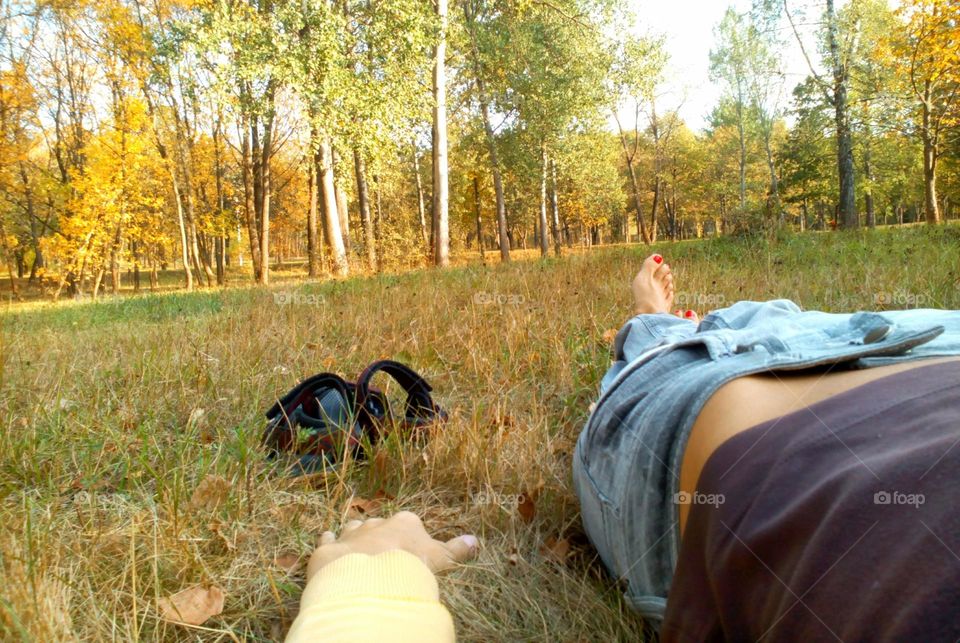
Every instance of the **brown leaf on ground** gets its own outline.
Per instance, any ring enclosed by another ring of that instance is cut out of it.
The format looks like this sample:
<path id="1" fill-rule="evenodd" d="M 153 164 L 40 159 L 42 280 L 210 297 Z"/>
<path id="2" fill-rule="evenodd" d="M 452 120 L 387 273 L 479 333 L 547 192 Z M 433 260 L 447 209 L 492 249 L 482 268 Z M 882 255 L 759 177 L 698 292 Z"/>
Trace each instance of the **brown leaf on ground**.
<path id="1" fill-rule="evenodd" d="M 386 500 L 390 501 L 395 500 L 395 496 L 392 494 L 383 490 L 384 489 L 378 489 L 374 494 L 374 499 L 379 500 Z"/>
<path id="2" fill-rule="evenodd" d="M 201 625 L 211 617 L 221 614 L 223 610 L 225 598 L 223 590 L 216 586 L 195 586 L 179 592 L 168 598 L 163 598 L 158 601 L 158 607 L 161 617 L 168 622 L 193 625 Z"/>
<path id="3" fill-rule="evenodd" d="M 363 520 L 377 515 L 381 506 L 381 501 L 377 499 L 368 500 L 363 498 L 355 497 L 349 504 L 347 508 L 346 517 L 349 520 Z"/>
<path id="4" fill-rule="evenodd" d="M 274 561 L 275 565 L 289 572 L 294 572 L 302 565 L 302 558 L 298 553 L 292 552 L 284 552 L 275 556 Z"/>
<path id="5" fill-rule="evenodd" d="M 231 488 L 231 483 L 221 476 L 209 474 L 202 479 L 191 496 L 190 501 L 190 507 L 194 510 L 205 510 L 212 511 L 225 502 L 229 495 Z"/>
<path id="6" fill-rule="evenodd" d="M 517 502 L 517 510 L 523 521 L 528 523 L 532 521 L 536 513 L 536 508 L 535 501 L 527 492 L 519 495 Z"/>
<path id="7" fill-rule="evenodd" d="M 558 563 L 564 563 L 570 554 L 571 545 L 568 539 L 562 538 L 549 537 L 543 544 L 540 549 L 541 555 L 548 559 Z"/>

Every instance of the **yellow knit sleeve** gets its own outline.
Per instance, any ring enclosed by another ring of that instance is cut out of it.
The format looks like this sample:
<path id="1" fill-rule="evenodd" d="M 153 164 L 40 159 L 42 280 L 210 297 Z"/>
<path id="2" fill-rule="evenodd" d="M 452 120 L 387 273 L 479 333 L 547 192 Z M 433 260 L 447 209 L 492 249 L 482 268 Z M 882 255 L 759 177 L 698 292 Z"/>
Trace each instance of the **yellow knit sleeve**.
<path id="1" fill-rule="evenodd" d="M 453 621 L 445 607 L 440 603 L 437 582 L 429 568 L 417 557 L 404 551 L 396 550 L 372 556 L 361 554 L 346 555 L 323 567 L 309 582 L 303 592 L 300 611 L 286 638 L 286 643 L 304 643 L 310 641 L 375 641 L 382 643 L 406 641 L 417 642 L 450 642 L 455 640 Z"/>

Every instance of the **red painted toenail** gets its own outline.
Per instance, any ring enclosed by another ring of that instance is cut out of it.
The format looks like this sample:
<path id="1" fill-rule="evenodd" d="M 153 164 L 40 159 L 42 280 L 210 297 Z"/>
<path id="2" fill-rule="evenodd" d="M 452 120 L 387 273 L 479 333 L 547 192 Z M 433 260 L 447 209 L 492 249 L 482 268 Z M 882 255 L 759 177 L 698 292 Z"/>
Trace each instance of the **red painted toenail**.
<path id="1" fill-rule="evenodd" d="M 694 311 L 690 310 L 688 310 L 685 312 L 685 316 L 688 317 L 693 317 L 694 315 Z"/>
<path id="2" fill-rule="evenodd" d="M 662 263 L 663 259 L 662 256 L 658 255 L 654 255 L 653 258 L 654 262 L 658 264 Z"/>

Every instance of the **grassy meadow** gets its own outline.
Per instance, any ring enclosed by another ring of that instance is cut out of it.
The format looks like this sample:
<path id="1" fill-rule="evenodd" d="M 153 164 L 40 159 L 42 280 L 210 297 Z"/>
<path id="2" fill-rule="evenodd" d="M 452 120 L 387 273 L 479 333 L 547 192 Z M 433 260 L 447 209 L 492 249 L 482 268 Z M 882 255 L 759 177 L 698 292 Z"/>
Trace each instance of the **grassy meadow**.
<path id="1" fill-rule="evenodd" d="M 441 578 L 441 595 L 455 617 L 460 640 L 641 640 L 645 625 L 624 607 L 616 584 L 605 576 L 582 532 L 569 469 L 573 446 L 609 360 L 611 335 L 631 313 L 630 280 L 650 248 L 619 246 L 566 257 L 325 282 L 287 281 L 269 289 L 236 288 L 52 304 L 30 303 L 0 307 L 0 640 L 278 640 L 296 615 L 305 559 L 323 530 L 336 529 L 352 514 L 385 515 L 406 508 L 421 514 L 429 530 L 443 539 L 468 531 L 481 537 L 479 560 Z M 960 227 L 941 227 L 698 241 L 654 246 L 674 268 L 680 307 L 705 311 L 742 299 L 791 298 L 805 308 L 875 310 L 913 306 L 960 308 Z M 407 363 L 425 375 L 451 418 L 422 446 L 391 437 L 376 447 L 369 461 L 349 463 L 333 476 L 280 477 L 265 463 L 259 442 L 264 410 L 281 394 L 307 375 L 331 369 L 353 379 L 366 364 L 387 356 Z M 192 585 L 220 586 L 226 595 L 225 611 L 197 628 L 171 624 L 158 617 L 157 601 Z"/>

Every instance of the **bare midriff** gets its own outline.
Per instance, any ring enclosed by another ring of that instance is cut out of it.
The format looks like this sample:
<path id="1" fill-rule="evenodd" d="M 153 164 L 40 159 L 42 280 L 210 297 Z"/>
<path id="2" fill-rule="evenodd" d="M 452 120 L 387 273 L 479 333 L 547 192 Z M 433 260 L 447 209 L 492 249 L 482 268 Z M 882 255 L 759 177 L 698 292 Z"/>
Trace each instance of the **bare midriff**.
<path id="1" fill-rule="evenodd" d="M 769 420 L 786 415 L 838 394 L 886 376 L 922 366 L 949 361 L 960 361 L 958 357 L 919 360 L 881 367 L 826 373 L 790 373 L 785 371 L 740 377 L 720 387 L 709 399 L 699 414 L 693 426 L 683 457 L 680 475 L 680 490 L 692 495 L 704 464 L 720 445 L 735 435 Z M 684 504 L 679 506 L 681 534 L 685 526 L 690 505 Z"/>

